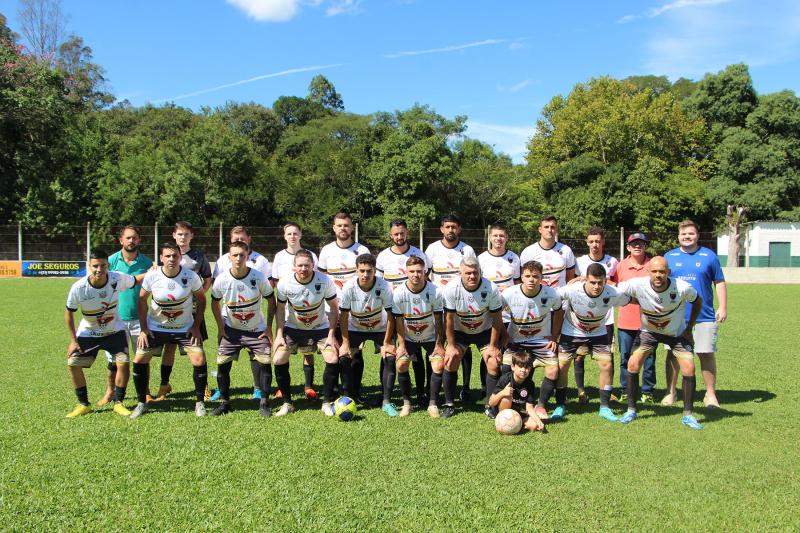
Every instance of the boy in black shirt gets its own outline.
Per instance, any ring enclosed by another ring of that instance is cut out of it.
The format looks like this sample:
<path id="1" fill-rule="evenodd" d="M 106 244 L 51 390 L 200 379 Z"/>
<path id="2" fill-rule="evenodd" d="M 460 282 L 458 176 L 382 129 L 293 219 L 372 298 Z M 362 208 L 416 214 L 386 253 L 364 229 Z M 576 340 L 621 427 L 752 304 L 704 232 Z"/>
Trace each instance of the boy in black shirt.
<path id="1" fill-rule="evenodd" d="M 536 414 L 534 410 L 537 400 L 535 386 L 531 379 L 532 363 L 531 355 L 526 352 L 516 352 L 512 358 L 512 371 L 501 376 L 492 395 L 489 400 L 489 406 L 496 412 L 500 410 L 511 408 L 519 412 L 523 419 L 523 427 L 530 431 L 541 431 L 545 428 L 543 423 Z"/>

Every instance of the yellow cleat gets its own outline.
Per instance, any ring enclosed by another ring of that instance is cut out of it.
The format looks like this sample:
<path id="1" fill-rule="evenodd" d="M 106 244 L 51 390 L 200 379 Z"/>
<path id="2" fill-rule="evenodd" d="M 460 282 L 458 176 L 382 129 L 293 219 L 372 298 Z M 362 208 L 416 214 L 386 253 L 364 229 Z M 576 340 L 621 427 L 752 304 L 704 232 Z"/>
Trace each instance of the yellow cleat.
<path id="1" fill-rule="evenodd" d="M 128 417 L 131 415 L 131 411 L 126 408 L 122 402 L 114 402 L 113 412 L 119 415 L 124 417 Z"/>
<path id="2" fill-rule="evenodd" d="M 74 418 L 88 414 L 94 411 L 92 409 L 89 405 L 78 404 L 71 412 L 66 415 L 67 418 Z"/>

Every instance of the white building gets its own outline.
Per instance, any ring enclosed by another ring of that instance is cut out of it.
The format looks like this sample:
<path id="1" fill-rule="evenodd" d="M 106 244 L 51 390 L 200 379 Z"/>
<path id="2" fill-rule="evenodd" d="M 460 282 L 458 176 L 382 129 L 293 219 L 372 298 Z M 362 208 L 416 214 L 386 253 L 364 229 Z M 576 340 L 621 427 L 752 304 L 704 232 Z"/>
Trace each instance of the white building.
<path id="1" fill-rule="evenodd" d="M 742 242 L 739 261 L 740 266 L 749 267 L 800 267 L 800 222 L 779 222 L 757 221 L 759 222 L 746 223 L 742 229 Z M 727 266 L 729 237 L 726 231 L 718 236 L 717 252 L 722 266 Z"/>

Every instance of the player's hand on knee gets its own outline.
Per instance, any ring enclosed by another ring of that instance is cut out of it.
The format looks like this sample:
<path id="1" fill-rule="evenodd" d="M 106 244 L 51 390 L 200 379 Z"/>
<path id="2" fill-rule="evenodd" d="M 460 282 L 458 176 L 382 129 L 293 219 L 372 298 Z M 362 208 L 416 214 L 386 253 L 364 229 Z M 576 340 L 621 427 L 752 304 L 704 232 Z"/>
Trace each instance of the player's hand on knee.
<path id="1" fill-rule="evenodd" d="M 68 358 L 75 353 L 83 353 L 80 347 L 80 346 L 76 340 L 71 340 L 69 344 L 68 345 L 67 352 L 67 356 Z"/>
<path id="2" fill-rule="evenodd" d="M 338 353 L 339 357 L 348 357 L 351 355 L 349 343 L 343 343 L 338 349 Z"/>
<path id="3" fill-rule="evenodd" d="M 137 342 L 137 347 L 141 349 L 145 349 L 149 347 L 149 339 L 153 336 L 149 329 L 142 329 L 138 337 Z"/>
<path id="4" fill-rule="evenodd" d="M 381 355 L 382 359 L 388 356 L 395 356 L 396 354 L 396 349 L 394 345 L 390 344 L 383 344 L 380 350 Z"/>

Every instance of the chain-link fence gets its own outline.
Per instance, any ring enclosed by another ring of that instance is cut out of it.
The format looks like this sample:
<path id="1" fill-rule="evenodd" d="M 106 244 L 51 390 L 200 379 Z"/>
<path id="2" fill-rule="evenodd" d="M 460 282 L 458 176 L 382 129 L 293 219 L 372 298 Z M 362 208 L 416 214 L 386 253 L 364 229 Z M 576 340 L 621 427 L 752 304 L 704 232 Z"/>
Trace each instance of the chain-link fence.
<path id="1" fill-rule="evenodd" d="M 118 236 L 122 226 L 100 226 L 84 225 L 63 227 L 0 226 L 0 260 L 11 261 L 82 261 L 86 259 L 89 248 L 99 247 L 111 253 L 119 248 Z M 220 254 L 227 251 L 230 227 L 195 227 L 192 247 L 203 251 L 211 262 L 216 261 Z M 271 259 L 279 251 L 285 247 L 282 227 L 270 227 L 248 226 L 252 239 L 253 248 Z M 172 239 L 172 226 L 140 226 L 141 250 L 145 255 L 153 257 L 157 254 L 157 244 Z M 621 228 L 606 230 L 606 253 L 619 257 L 626 256 L 625 239 L 634 231 Z M 439 227 L 420 228 L 409 228 L 409 242 L 423 250 L 426 246 L 442 237 Z M 488 228 L 463 228 L 461 238 L 475 249 L 478 254 L 487 249 L 488 239 Z M 651 243 L 649 252 L 654 254 L 662 253 L 677 246 L 677 232 L 669 234 L 647 233 Z M 376 254 L 391 244 L 388 234 L 365 234 L 356 226 L 358 240 Z M 539 239 L 537 234 L 527 234 L 511 229 L 508 248 L 519 253 L 525 247 Z M 572 248 L 576 256 L 588 253 L 585 235 L 561 235 L 558 239 Z M 319 235 L 304 233 L 302 242 L 305 247 L 317 251 L 333 239 L 333 234 Z M 709 232 L 700 232 L 700 244 L 716 252 L 717 248 L 716 236 Z"/>

